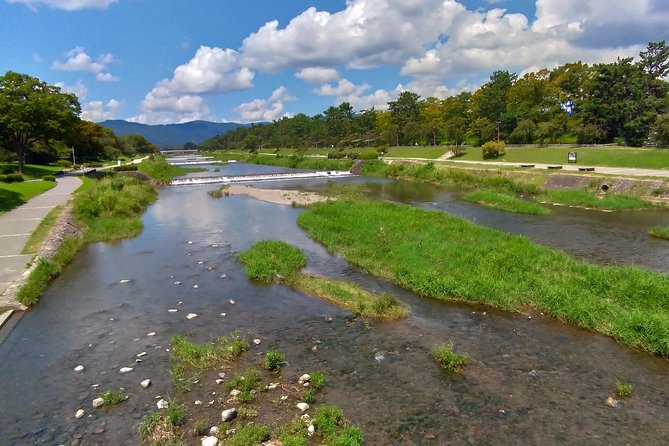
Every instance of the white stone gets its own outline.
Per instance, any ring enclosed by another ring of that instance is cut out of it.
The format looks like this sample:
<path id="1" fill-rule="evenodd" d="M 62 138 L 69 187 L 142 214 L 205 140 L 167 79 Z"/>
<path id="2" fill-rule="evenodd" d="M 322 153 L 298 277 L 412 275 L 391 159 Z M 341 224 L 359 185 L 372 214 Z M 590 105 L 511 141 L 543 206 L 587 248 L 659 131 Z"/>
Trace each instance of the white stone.
<path id="1" fill-rule="evenodd" d="M 275 390 L 277 388 L 278 384 L 279 383 L 270 383 L 267 387 L 268 390 Z"/>
<path id="2" fill-rule="evenodd" d="M 198 261 L 199 266 L 200 265 L 204 264 L 204 261 Z"/>
<path id="3" fill-rule="evenodd" d="M 193 286 L 194 289 L 198 289 L 200 287 L 197 285 L 198 284 L 194 285 Z"/>
<path id="4" fill-rule="evenodd" d="M 280 398 L 281 401 L 284 401 L 288 399 L 288 396 L 286 395 L 282 395 Z"/>
<path id="5" fill-rule="evenodd" d="M 303 374 L 298 380 L 298 382 L 299 384 L 303 384 L 309 382 L 311 378 L 312 377 L 308 374 Z"/>
<path id="6" fill-rule="evenodd" d="M 202 446 L 217 446 L 219 441 L 217 437 L 213 436 L 208 436 L 210 437 L 206 437 L 202 438 L 201 443 Z"/>
<path id="7" fill-rule="evenodd" d="M 175 280 L 174 285 L 180 285 L 183 283 L 180 281 L 176 281 Z"/>
<path id="8" fill-rule="evenodd" d="M 209 431 L 209 434 L 215 436 L 217 436 L 218 435 L 220 431 L 218 426 L 212 426 Z"/>
<path id="9" fill-rule="evenodd" d="M 159 409 L 165 409 L 169 407 L 169 402 L 163 399 L 160 399 L 157 403 L 158 410 Z"/>
<path id="10" fill-rule="evenodd" d="M 315 432 L 315 428 L 313 424 L 310 424 L 307 428 L 307 430 L 308 436 L 312 436 Z"/>
<path id="11" fill-rule="evenodd" d="M 232 299 L 231 300 L 230 298 L 229 303 L 233 305 L 235 304 L 235 301 Z"/>
<path id="12" fill-rule="evenodd" d="M 260 345 L 261 343 L 261 339 L 253 339 L 253 343 L 256 345 Z"/>
<path id="13" fill-rule="evenodd" d="M 151 332 L 146 335 L 149 337 L 151 337 L 156 335 L 156 334 L 155 332 Z"/>
<path id="14" fill-rule="evenodd" d="M 194 403 L 194 405 L 201 405 L 203 404 L 201 400 L 196 400 Z"/>
<path id="15" fill-rule="evenodd" d="M 220 316 L 225 317 L 226 317 L 227 314 L 225 313 L 221 313 Z"/>
<path id="16" fill-rule="evenodd" d="M 221 416 L 222 421 L 225 422 L 230 421 L 236 418 L 237 414 L 237 410 L 236 408 L 233 408 L 222 411 Z"/>
<path id="17" fill-rule="evenodd" d="M 224 377 L 225 379 L 226 373 L 224 372 L 220 372 L 219 371 L 218 376 L 223 379 Z"/>
<path id="18" fill-rule="evenodd" d="M 152 383 L 150 379 L 143 380 L 140 384 L 142 388 L 146 388 L 150 387 Z"/>
<path id="19" fill-rule="evenodd" d="M 145 351 L 143 352 L 139 353 L 135 356 L 139 358 L 140 358 L 144 356 L 146 356 L 147 353 Z"/>
<path id="20" fill-rule="evenodd" d="M 190 244 L 194 244 L 194 242 L 190 240 L 186 243 Z"/>
<path id="21" fill-rule="evenodd" d="M 217 379 L 215 380 L 216 384 L 220 384 L 219 385 L 224 383 L 224 380 L 222 379 Z"/>
<path id="22" fill-rule="evenodd" d="M 75 416 L 76 419 L 81 419 L 84 415 L 85 413 L 83 409 L 80 409 L 76 411 Z"/>
<path id="23" fill-rule="evenodd" d="M 168 312 L 171 313 L 175 313 L 179 310 L 175 309 L 168 309 Z"/>
<path id="24" fill-rule="evenodd" d="M 238 389 L 233 389 L 231 390 L 229 395 L 233 397 L 235 397 L 241 393 Z"/>
<path id="25" fill-rule="evenodd" d="M 119 370 L 119 372 L 122 374 L 124 374 L 132 372 L 134 369 L 131 367 L 124 367 Z"/>
<path id="26" fill-rule="evenodd" d="M 190 313 L 185 317 L 189 320 L 193 319 L 198 317 L 199 316 L 195 313 Z"/>
<path id="27" fill-rule="evenodd" d="M 77 365 L 74 369 L 75 372 L 80 372 L 84 370 L 84 369 L 83 365 Z"/>
<path id="28" fill-rule="evenodd" d="M 93 400 L 92 403 L 93 408 L 98 408 L 104 405 L 104 400 L 101 398 L 97 398 Z"/>
<path id="29" fill-rule="evenodd" d="M 124 284 L 130 282 L 130 279 L 123 279 L 119 281 L 120 284 Z"/>
<path id="30" fill-rule="evenodd" d="M 300 403 L 299 403 L 295 406 L 302 412 L 306 412 L 309 408 L 309 404 L 302 402 Z"/>

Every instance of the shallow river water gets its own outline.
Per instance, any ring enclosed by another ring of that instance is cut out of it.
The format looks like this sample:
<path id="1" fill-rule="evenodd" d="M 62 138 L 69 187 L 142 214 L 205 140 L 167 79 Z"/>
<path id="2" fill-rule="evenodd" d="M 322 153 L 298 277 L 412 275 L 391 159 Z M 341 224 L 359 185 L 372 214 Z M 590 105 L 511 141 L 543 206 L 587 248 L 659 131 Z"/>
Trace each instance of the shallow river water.
<path id="1" fill-rule="evenodd" d="M 25 314 L 0 346 L 0 445 L 140 444 L 136 429 L 140 419 L 155 408 L 156 396 L 173 397 L 168 371 L 170 336 L 183 335 L 200 342 L 238 330 L 248 338 L 261 338 L 262 344 L 251 348 L 251 358 L 273 346 L 285 352 L 288 363 L 280 373 L 291 382 L 306 370 L 323 370 L 329 379 L 322 398 L 339 406 L 364 432 L 368 445 L 528 444 L 666 445 L 669 438 L 669 362 L 616 344 L 610 338 L 580 330 L 537 315 L 510 314 L 487 308 L 424 300 L 348 266 L 342 258 L 332 256 L 297 227 L 295 220 L 302 210 L 266 203 L 239 196 L 216 200 L 205 193 L 216 185 L 165 188 L 143 217 L 145 229 L 139 237 L 114 244 L 97 244 L 87 247 L 49 288 L 36 309 Z M 669 243 L 653 240 L 644 233 L 648 226 L 668 222 L 664 212 L 610 214 L 561 208 L 551 217 L 526 217 L 485 210 L 459 200 L 459 193 L 429 186 L 376 180 L 366 187 L 373 196 L 445 211 L 553 246 L 579 257 L 605 263 L 627 263 L 667 271 Z M 280 239 L 299 247 L 308 255 L 307 271 L 358 282 L 368 289 L 393 293 L 413 308 L 411 317 L 401 321 L 382 322 L 359 319 L 327 303 L 280 286 L 259 286 L 248 281 L 235 254 L 264 239 Z M 434 343 L 450 341 L 471 358 L 463 375 L 446 375 L 427 355 Z M 131 398 L 118 407 L 93 410 L 89 403 L 103 391 L 125 387 Z M 633 384 L 633 396 L 616 409 L 605 405 L 606 398 L 614 395 L 616 378 Z M 275 172 L 283 169 L 239 164 L 222 168 L 226 173 Z M 318 190 L 325 183 L 311 181 L 296 184 Z M 192 392 L 183 398 L 188 402 L 209 397 Z M 148 377 L 154 385 L 145 391 L 137 384 Z M 87 413 L 80 421 L 73 417 L 79 407 Z M 134 372 L 122 375 L 118 369 L 130 366 Z M 140 364 L 134 361 L 140 352 L 147 352 Z M 187 313 L 198 313 L 197 319 L 186 320 Z M 295 183 L 284 182 L 281 187 L 296 187 Z M 78 364 L 85 366 L 82 372 L 73 371 Z"/>

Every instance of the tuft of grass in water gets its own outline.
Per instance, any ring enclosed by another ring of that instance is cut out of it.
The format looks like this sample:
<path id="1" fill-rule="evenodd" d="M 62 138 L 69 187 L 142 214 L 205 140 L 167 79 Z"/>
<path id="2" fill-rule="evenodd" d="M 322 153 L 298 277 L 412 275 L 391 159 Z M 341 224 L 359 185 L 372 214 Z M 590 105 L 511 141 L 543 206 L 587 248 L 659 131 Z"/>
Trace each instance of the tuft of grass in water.
<path id="1" fill-rule="evenodd" d="M 656 227 L 652 227 L 649 231 L 649 234 L 655 237 L 669 240 L 669 226 L 654 226 Z"/>
<path id="2" fill-rule="evenodd" d="M 255 446 L 267 441 L 271 438 L 271 429 L 263 424 L 251 422 L 238 429 L 234 435 L 228 438 L 223 440 L 222 444 L 225 446 Z"/>
<path id="3" fill-rule="evenodd" d="M 479 226 L 460 218 L 443 213 L 378 201 L 331 201 L 314 204 L 298 217 L 298 224 L 331 252 L 341 254 L 351 263 L 425 297 L 486 304 L 507 310 L 523 312 L 532 309 L 581 327 L 608 335 L 627 345 L 669 357 L 669 275 L 633 267 L 603 266 L 576 260 L 559 251 L 534 244 L 526 238 Z"/>
<path id="4" fill-rule="evenodd" d="M 345 308 L 354 313 L 370 317 L 393 319 L 405 318 L 410 312 L 407 306 L 403 305 L 395 296 L 373 293 L 365 290 L 355 283 L 339 281 L 311 275 L 301 275 L 295 284 L 296 288 L 307 294 L 316 296 L 334 303 Z"/>
<path id="5" fill-rule="evenodd" d="M 611 210 L 626 210 L 643 209 L 653 207 L 653 204 L 635 197 L 619 194 L 607 194 L 603 196 L 599 196 L 587 190 L 580 189 L 578 190 L 546 190 L 535 198 L 539 201 L 544 201 L 568 205 Z"/>
<path id="6" fill-rule="evenodd" d="M 309 443 L 309 436 L 302 420 L 300 419 L 295 419 L 285 426 L 276 430 L 274 436 L 285 446 L 307 446 Z"/>
<path id="7" fill-rule="evenodd" d="M 313 389 L 309 389 L 305 391 L 305 392 L 302 399 L 305 403 L 311 404 L 315 402 L 315 390 Z"/>
<path id="8" fill-rule="evenodd" d="M 311 378 L 309 382 L 311 387 L 316 390 L 319 390 L 323 388 L 325 384 L 326 380 L 326 378 L 324 374 L 319 372 L 312 372 L 309 374 Z"/>
<path id="9" fill-rule="evenodd" d="M 126 396 L 123 390 L 119 389 L 118 391 L 106 390 L 108 391 L 103 392 L 100 396 L 104 402 L 104 405 L 116 405 L 126 400 Z"/>
<path id="10" fill-rule="evenodd" d="M 280 368 L 285 359 L 285 355 L 280 351 L 276 349 L 270 349 L 266 354 L 264 364 L 265 369 L 271 371 L 276 370 Z"/>
<path id="11" fill-rule="evenodd" d="M 306 257 L 299 249 L 281 241 L 266 240 L 254 244 L 249 250 L 242 252 L 239 256 L 240 261 L 245 265 L 245 270 L 247 274 L 252 280 L 264 283 L 270 283 L 276 280 L 290 284 L 294 283 L 299 270 L 306 265 Z"/>
<path id="12" fill-rule="evenodd" d="M 260 390 L 262 382 L 259 371 L 255 369 L 250 369 L 242 373 L 237 373 L 228 381 L 225 384 L 228 389 L 236 389 L 242 392 L 250 392 Z"/>
<path id="13" fill-rule="evenodd" d="M 254 418 L 258 417 L 259 414 L 257 410 L 251 407 L 242 406 L 238 408 L 237 416 L 243 419 Z"/>
<path id="14" fill-rule="evenodd" d="M 225 196 L 226 197 L 230 195 L 229 189 L 230 185 L 223 185 L 217 189 L 208 191 L 208 195 L 214 198 L 221 198 Z"/>
<path id="15" fill-rule="evenodd" d="M 631 384 L 623 382 L 616 380 L 615 386 L 616 390 L 616 393 L 619 397 L 624 398 L 630 397 L 632 395 L 632 391 L 633 389 Z"/>
<path id="16" fill-rule="evenodd" d="M 187 446 L 189 443 L 185 440 L 184 435 L 178 428 L 185 422 L 187 415 L 187 405 L 174 401 L 170 403 L 169 407 L 158 412 L 153 412 L 145 416 L 139 424 L 138 429 L 141 438 L 144 443 L 154 446 Z"/>
<path id="17" fill-rule="evenodd" d="M 467 201 L 479 204 L 483 206 L 510 212 L 535 215 L 546 215 L 552 213 L 549 209 L 537 203 L 530 201 L 520 199 L 507 193 L 502 193 L 487 189 L 482 189 L 466 194 L 463 198 Z"/>
<path id="18" fill-rule="evenodd" d="M 165 412 L 166 417 L 167 421 L 170 425 L 175 427 L 183 425 L 185 423 L 188 413 L 188 406 L 186 403 L 182 403 L 175 401 L 171 401 Z"/>
<path id="19" fill-rule="evenodd" d="M 317 408 L 313 416 L 313 423 L 317 434 L 323 437 L 326 446 L 360 446 L 364 444 L 364 438 L 362 433 L 358 427 L 350 423 L 344 416 L 342 411 L 338 407 L 329 405 L 324 405 Z"/>
<path id="20" fill-rule="evenodd" d="M 58 219 L 64 209 L 63 206 L 56 206 L 42 219 L 35 230 L 31 234 L 28 240 L 22 250 L 21 254 L 28 254 L 35 253 L 50 231 Z"/>
<path id="21" fill-rule="evenodd" d="M 228 337 L 221 337 L 211 342 L 200 344 L 193 343 L 183 336 L 173 336 L 171 342 L 172 349 L 171 350 L 172 359 L 177 363 L 181 363 L 200 370 L 216 365 L 224 361 L 233 359 L 239 356 L 248 350 L 249 344 L 238 335 L 233 335 Z"/>
<path id="22" fill-rule="evenodd" d="M 447 344 L 445 343 L 441 343 L 434 346 L 431 351 L 431 355 L 435 358 L 442 368 L 450 372 L 457 372 L 462 370 L 468 359 L 468 354 L 457 354 L 453 349 L 452 343 Z"/>

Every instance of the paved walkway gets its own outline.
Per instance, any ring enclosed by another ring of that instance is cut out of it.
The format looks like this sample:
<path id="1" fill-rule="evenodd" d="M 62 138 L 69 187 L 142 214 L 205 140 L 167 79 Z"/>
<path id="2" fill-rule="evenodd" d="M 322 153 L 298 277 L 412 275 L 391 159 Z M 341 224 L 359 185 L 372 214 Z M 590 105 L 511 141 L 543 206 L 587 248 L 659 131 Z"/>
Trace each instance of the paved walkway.
<path id="1" fill-rule="evenodd" d="M 592 166 L 573 164 L 561 164 L 523 163 L 496 161 L 484 161 L 456 160 L 450 159 L 448 160 L 443 160 L 451 163 L 473 165 L 502 166 L 521 167 L 531 165 L 536 169 L 547 170 L 551 167 L 560 166 L 556 171 L 578 171 L 585 168 L 594 168 L 595 173 L 624 176 L 656 177 L 657 178 L 669 178 L 669 169 L 651 169 L 637 168 L 615 167 Z M 433 159 L 421 158 L 395 157 L 385 157 L 384 160 L 403 160 L 426 161 L 442 161 Z"/>
<path id="2" fill-rule="evenodd" d="M 57 179 L 57 185 L 49 191 L 31 199 L 26 203 L 0 216 L 0 299 L 10 285 L 24 273 L 27 264 L 32 258 L 34 254 L 20 254 L 31 234 L 35 230 L 39 223 L 54 207 L 66 204 L 72 194 L 81 184 L 81 179 L 74 177 L 62 177 Z"/>

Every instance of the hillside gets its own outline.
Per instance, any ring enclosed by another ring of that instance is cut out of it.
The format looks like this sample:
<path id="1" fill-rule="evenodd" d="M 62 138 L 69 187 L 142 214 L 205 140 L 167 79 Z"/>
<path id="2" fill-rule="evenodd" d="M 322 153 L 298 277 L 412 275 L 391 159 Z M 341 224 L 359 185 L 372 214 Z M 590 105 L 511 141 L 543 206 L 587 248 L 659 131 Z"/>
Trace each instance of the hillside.
<path id="1" fill-rule="evenodd" d="M 180 147 L 189 142 L 199 144 L 203 142 L 207 139 L 227 132 L 246 125 L 237 123 L 218 123 L 206 121 L 194 121 L 182 124 L 150 125 L 143 124 L 121 120 L 108 120 L 100 123 L 100 126 L 111 129 L 116 135 L 121 136 L 132 134 L 137 134 L 141 135 L 154 144 L 162 148 L 171 147 Z"/>

